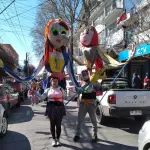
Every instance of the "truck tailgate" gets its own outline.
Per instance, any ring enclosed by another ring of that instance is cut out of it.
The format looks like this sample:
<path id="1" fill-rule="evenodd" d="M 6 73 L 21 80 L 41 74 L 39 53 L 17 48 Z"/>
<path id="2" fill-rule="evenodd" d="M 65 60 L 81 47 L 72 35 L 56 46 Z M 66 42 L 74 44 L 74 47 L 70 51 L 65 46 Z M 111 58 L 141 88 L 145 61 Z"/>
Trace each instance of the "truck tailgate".
<path id="1" fill-rule="evenodd" d="M 116 89 L 118 90 L 113 90 L 115 94 L 116 92 L 116 107 L 146 107 L 150 106 L 150 91 L 146 90 L 133 90 L 135 89 L 127 90 L 120 90 Z"/>

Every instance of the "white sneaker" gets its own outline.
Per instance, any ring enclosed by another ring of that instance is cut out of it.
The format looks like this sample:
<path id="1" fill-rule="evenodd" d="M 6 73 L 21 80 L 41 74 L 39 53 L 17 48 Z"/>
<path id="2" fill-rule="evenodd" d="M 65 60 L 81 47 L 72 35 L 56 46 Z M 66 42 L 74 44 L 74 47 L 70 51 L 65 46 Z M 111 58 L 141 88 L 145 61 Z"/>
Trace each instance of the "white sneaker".
<path id="1" fill-rule="evenodd" d="M 53 147 L 57 145 L 56 140 L 52 139 L 52 147 Z"/>
<path id="2" fill-rule="evenodd" d="M 59 139 L 58 138 L 56 143 L 57 145 L 58 146 L 62 145 L 61 144 Z"/>

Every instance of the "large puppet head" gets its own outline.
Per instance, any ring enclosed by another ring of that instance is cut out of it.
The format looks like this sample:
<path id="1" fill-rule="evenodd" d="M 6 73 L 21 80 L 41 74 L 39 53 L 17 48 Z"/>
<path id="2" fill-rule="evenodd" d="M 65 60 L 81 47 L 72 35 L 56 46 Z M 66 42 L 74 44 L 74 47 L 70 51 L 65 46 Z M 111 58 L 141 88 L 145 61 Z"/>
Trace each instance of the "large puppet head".
<path id="1" fill-rule="evenodd" d="M 68 46 L 69 42 L 69 28 L 66 22 L 63 21 L 59 19 L 52 19 L 54 20 L 50 20 L 46 26 L 45 31 L 45 47 L 44 58 L 44 62 L 45 66 L 47 66 L 49 62 L 50 56 L 50 52 L 54 51 L 55 50 L 59 50 L 59 51 L 63 49 L 67 46 Z"/>
<path id="2" fill-rule="evenodd" d="M 52 45 L 54 49 L 58 49 L 62 47 L 63 46 L 67 46 L 67 45 L 69 42 L 69 28 L 66 22 L 63 21 L 59 19 L 52 19 L 54 20 L 50 20 L 46 26 L 45 33 L 45 38 L 47 41 L 48 39 L 51 45 L 51 47 Z"/>
<path id="3" fill-rule="evenodd" d="M 81 31 L 80 37 L 80 41 L 82 45 L 82 46 L 87 47 L 98 46 L 98 34 L 96 30 L 93 26 L 88 26 L 82 33 Z"/>

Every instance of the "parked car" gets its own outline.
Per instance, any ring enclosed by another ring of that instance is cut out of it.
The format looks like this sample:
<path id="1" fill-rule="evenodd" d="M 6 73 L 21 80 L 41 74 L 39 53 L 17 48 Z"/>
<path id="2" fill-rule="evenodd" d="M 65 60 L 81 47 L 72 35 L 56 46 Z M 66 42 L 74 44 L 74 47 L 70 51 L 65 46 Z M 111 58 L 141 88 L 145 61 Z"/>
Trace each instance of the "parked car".
<path id="1" fill-rule="evenodd" d="M 138 146 L 139 150 L 149 150 L 150 148 L 150 120 L 146 121 L 148 122 L 145 122 L 139 133 L 138 140 Z"/>
<path id="2" fill-rule="evenodd" d="M 67 99 L 68 99 L 75 95 L 76 93 L 75 87 L 71 80 L 67 80 L 66 82 L 67 94 Z M 74 100 L 77 101 L 77 97 L 76 96 Z M 80 80 L 79 83 L 80 85 Z"/>
<path id="3" fill-rule="evenodd" d="M 130 84 L 128 80 L 123 78 L 118 78 L 115 82 L 114 86 L 110 88 L 109 87 L 113 81 L 115 79 L 113 78 L 108 78 L 101 81 L 101 85 L 103 90 L 102 95 L 96 97 L 99 103 L 96 113 L 97 115 L 97 121 L 102 124 L 104 124 L 106 120 L 110 117 L 132 117 L 130 116 L 134 117 L 135 120 L 140 121 L 144 121 L 149 114 L 150 116 L 150 102 L 149 98 L 150 96 L 150 92 L 149 90 L 141 89 L 135 89 L 131 88 Z"/>
<path id="4" fill-rule="evenodd" d="M 13 82 L 9 81 L 8 83 L 14 90 L 14 91 L 19 93 L 19 97 L 20 101 L 24 101 L 24 100 L 27 96 L 27 94 L 26 96 L 27 92 L 26 88 L 23 84 L 18 82 L 18 81 Z"/>
<path id="5" fill-rule="evenodd" d="M 10 85 L 6 84 L 0 84 L 0 104 L 2 104 L 5 109 L 7 113 L 8 116 L 9 112 L 8 114 L 10 108 L 14 106 L 19 107 L 20 107 L 20 104 L 19 93 L 14 91 L 12 87 Z"/>
<path id="6" fill-rule="evenodd" d="M 3 106 L 2 105 L 1 103 L 0 105 L 0 137 L 2 137 L 6 135 L 8 126 L 8 122 L 6 112 Z"/>

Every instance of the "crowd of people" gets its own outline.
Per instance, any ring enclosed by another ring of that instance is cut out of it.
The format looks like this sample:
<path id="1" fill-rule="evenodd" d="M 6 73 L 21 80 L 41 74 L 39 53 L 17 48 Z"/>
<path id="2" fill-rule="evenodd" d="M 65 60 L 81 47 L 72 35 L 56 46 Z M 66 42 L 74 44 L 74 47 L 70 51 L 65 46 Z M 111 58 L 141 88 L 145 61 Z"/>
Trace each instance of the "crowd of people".
<path id="1" fill-rule="evenodd" d="M 143 82 L 140 77 L 137 73 L 135 73 L 133 74 L 132 83 L 132 88 L 140 89 L 144 89 L 142 88 L 146 89 L 150 89 L 150 79 L 148 75 L 148 74 L 147 72 Z"/>

